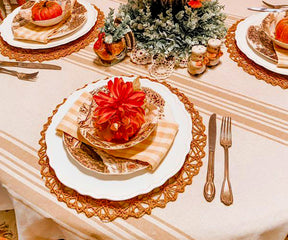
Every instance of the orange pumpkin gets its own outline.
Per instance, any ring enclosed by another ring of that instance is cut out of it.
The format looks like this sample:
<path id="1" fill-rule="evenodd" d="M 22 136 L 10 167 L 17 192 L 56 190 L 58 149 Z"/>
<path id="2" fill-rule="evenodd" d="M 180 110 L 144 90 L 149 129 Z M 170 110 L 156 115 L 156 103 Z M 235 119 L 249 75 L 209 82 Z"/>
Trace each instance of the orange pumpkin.
<path id="1" fill-rule="evenodd" d="M 60 5 L 56 2 L 52 1 L 41 1 L 41 2 L 34 4 L 34 6 L 32 8 L 32 18 L 34 21 L 47 20 L 55 18 L 61 15 L 62 15 L 62 9 Z"/>
<path id="2" fill-rule="evenodd" d="M 284 18 L 278 22 L 275 29 L 275 39 L 285 43 L 288 43 L 288 18 Z"/>

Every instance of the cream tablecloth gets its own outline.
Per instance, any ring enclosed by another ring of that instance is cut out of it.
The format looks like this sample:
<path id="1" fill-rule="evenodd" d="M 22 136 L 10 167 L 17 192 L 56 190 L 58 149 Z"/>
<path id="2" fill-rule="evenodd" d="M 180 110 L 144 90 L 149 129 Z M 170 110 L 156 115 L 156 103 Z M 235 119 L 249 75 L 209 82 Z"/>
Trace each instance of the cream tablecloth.
<path id="1" fill-rule="evenodd" d="M 73 239 L 159 239 L 230 240 L 283 240 L 288 232 L 288 90 L 284 90 L 279 87 L 274 87 L 247 74 L 230 59 L 225 49 L 221 64 L 198 77 L 191 77 L 186 70 L 178 70 L 166 81 L 178 88 L 188 96 L 202 116 L 207 127 L 209 117 L 213 112 L 217 113 L 218 137 L 220 126 L 220 116 L 227 114 L 231 115 L 233 120 L 233 145 L 230 152 L 230 171 L 235 203 L 228 208 L 220 202 L 220 190 L 223 176 L 224 156 L 222 146 L 217 142 L 215 158 L 215 174 L 216 196 L 213 202 L 207 203 L 202 195 L 207 166 L 207 155 L 203 160 L 204 164 L 198 176 L 194 177 L 192 185 L 186 187 L 184 193 L 178 195 L 177 201 L 171 202 L 163 209 L 157 208 L 153 210 L 151 215 L 146 215 L 139 219 L 130 218 L 126 220 L 118 219 L 109 223 L 102 222 L 96 217 L 88 218 L 83 214 L 78 214 L 63 203 L 58 202 L 55 196 L 51 194 L 40 177 L 37 152 L 39 148 L 38 142 L 43 125 L 56 105 L 75 90 L 85 84 L 107 76 L 126 74 L 148 75 L 147 67 L 134 66 L 128 59 L 110 68 L 100 67 L 93 64 L 94 55 L 92 45 L 77 53 L 59 60 L 51 62 L 62 66 L 62 71 L 41 70 L 36 82 L 21 81 L 11 76 L 1 74 L 0 103 L 1 108 L 0 157 L 0 181 L 10 194 L 16 213 L 19 235 L 19 239 L 55 239 L 60 238 Z M 228 12 L 227 27 L 235 21 L 252 13 L 245 9 L 249 6 L 260 6 L 260 2 L 253 0 L 234 1 L 228 0 L 220 0 L 226 7 L 225 12 Z M 110 1 L 90 0 L 107 13 L 109 7 L 118 7 L 119 1 Z M 5 191 L 0 191 L 2 206 L 11 207 L 11 203 L 5 198 Z"/>

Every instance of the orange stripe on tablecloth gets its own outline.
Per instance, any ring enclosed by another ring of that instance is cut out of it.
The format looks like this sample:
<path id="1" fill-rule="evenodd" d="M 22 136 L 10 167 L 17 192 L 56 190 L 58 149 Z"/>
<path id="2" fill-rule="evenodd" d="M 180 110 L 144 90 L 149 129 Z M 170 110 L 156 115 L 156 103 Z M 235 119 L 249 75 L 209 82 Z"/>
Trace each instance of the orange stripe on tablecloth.
<path id="1" fill-rule="evenodd" d="M 135 237 L 132 239 L 143 240 L 147 240 L 144 238 L 138 236 L 140 235 L 135 234 L 133 231 L 128 228 L 121 225 L 122 224 L 115 221 L 112 222 L 118 227 L 127 232 L 132 236 Z"/>
<path id="2" fill-rule="evenodd" d="M 271 119 L 272 122 L 280 122 L 280 120 L 284 120 L 284 125 L 288 117 L 288 113 L 287 109 L 283 109 L 272 105 L 267 103 L 261 102 L 258 100 L 220 87 L 206 83 L 205 86 L 201 84 L 195 82 L 193 84 L 193 88 L 197 89 L 203 92 L 203 96 L 206 96 L 207 98 L 211 98 L 211 101 L 216 100 L 218 105 L 225 107 L 227 107 L 219 101 L 219 97 L 222 99 L 227 101 L 226 105 L 228 104 L 237 106 L 238 109 L 232 111 L 241 112 L 240 109 L 248 115 L 255 116 L 255 114 L 262 117 L 266 120 L 267 119 Z M 177 74 L 173 79 L 173 83 L 177 85 L 182 82 L 183 85 L 189 85 L 190 79 L 186 76 L 182 74 Z M 188 88 L 180 87 L 184 91 L 189 92 Z M 269 116 L 277 117 L 279 120 L 269 118 Z M 265 116 L 261 116 L 261 114 L 265 114 Z M 212 94 L 207 96 L 207 93 Z M 255 112 L 256 109 L 259 113 Z M 177 81 L 174 82 L 175 78 Z"/>
<path id="3" fill-rule="evenodd" d="M 24 170 L 25 173 L 22 172 L 18 170 L 14 169 L 13 171 L 16 175 L 17 174 L 23 178 L 24 178 L 31 181 L 31 177 L 31 175 L 29 179 L 28 176 L 30 174 L 34 177 L 34 181 L 37 177 L 37 182 L 33 181 L 33 183 L 31 182 L 31 184 L 33 184 L 37 186 L 37 187 L 41 188 L 46 191 L 47 190 L 43 187 L 42 180 L 40 178 L 40 172 L 39 170 L 39 174 L 37 174 L 37 175 L 28 169 L 24 169 L 21 164 L 15 161 L 10 157 L 5 154 L 6 153 L 0 152 L 0 156 L 4 157 L 4 158 L 9 161 L 2 163 L 8 167 L 10 166 L 10 163 L 12 163 L 22 170 Z M 26 172 L 29 171 L 29 173 Z M 0 161 L 1 163 L 1 159 Z"/>
<path id="4" fill-rule="evenodd" d="M 218 115 L 222 115 L 223 116 L 228 115 L 232 117 L 233 122 L 237 121 L 243 124 L 260 131 L 264 133 L 268 133 L 268 134 L 276 137 L 285 141 L 280 141 L 274 138 L 270 138 L 268 139 L 272 139 L 277 142 L 287 145 L 288 143 L 288 133 L 283 132 L 283 131 L 268 127 L 260 122 L 255 121 L 238 115 L 222 109 L 220 108 L 216 108 L 212 106 L 211 105 L 201 101 L 201 102 L 196 99 L 193 99 L 194 103 L 202 106 L 209 111 L 213 112 L 216 109 Z M 261 136 L 266 136 L 264 135 L 260 133 Z M 254 131 L 254 132 L 254 133 L 260 134 L 258 133 Z M 249 131 L 253 132 L 252 130 L 249 130 Z"/>
<path id="5" fill-rule="evenodd" d="M 93 64 L 93 59 L 89 60 L 87 59 L 79 58 L 75 53 L 64 58 L 64 60 L 69 59 L 73 61 L 73 64 L 75 64 L 81 67 L 89 66 L 93 68 L 85 67 L 88 69 L 102 74 L 106 76 L 114 76 L 112 75 L 118 76 L 123 75 L 127 75 L 127 71 L 118 69 L 114 66 L 110 67 L 109 68 L 97 65 L 94 62 Z"/>
<path id="6" fill-rule="evenodd" d="M 174 230 L 176 232 L 182 235 L 188 239 L 192 240 L 196 240 L 184 232 L 172 225 L 168 223 L 162 219 L 158 217 L 155 215 L 151 214 L 149 217 L 153 218 L 158 221 L 170 228 Z"/>
<path id="7" fill-rule="evenodd" d="M 22 141 L 9 134 L 8 133 L 1 130 L 0 129 L 0 133 L 1 133 L 8 136 L 9 137 L 20 143 L 26 147 L 32 150 L 33 151 L 37 152 L 37 149 L 34 148 Z"/>
<path id="8" fill-rule="evenodd" d="M 38 158 L 34 156 L 20 147 L 8 140 L 2 137 L 0 137 L 0 147 L 9 152 L 13 155 L 15 155 L 17 158 L 22 159 L 24 158 L 28 160 L 29 161 L 25 162 L 35 169 L 40 170 L 40 166 L 38 163 Z"/>
<path id="9" fill-rule="evenodd" d="M 128 218 L 126 221 L 133 226 L 144 232 L 155 240 L 179 240 L 179 239 L 163 229 L 154 224 L 143 218 L 137 219 L 132 218 Z"/>

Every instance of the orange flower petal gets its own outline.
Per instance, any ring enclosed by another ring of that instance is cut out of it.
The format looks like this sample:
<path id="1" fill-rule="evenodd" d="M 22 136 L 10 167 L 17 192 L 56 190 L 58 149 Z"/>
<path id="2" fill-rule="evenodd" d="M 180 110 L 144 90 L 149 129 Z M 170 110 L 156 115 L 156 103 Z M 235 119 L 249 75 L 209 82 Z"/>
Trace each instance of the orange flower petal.
<path id="1" fill-rule="evenodd" d="M 105 111 L 100 115 L 98 115 L 99 119 L 97 120 L 97 124 L 101 124 L 106 122 L 107 121 L 115 114 L 116 114 L 117 111 L 113 109 L 109 109 L 108 111 L 108 109 Z"/>

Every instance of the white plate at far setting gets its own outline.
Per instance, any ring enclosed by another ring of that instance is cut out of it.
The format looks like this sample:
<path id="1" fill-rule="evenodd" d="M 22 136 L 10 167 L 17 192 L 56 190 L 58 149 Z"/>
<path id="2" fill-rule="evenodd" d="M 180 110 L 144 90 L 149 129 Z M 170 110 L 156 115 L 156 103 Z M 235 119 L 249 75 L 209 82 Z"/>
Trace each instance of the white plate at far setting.
<path id="1" fill-rule="evenodd" d="M 31 41 L 23 41 L 14 39 L 12 28 L 12 23 L 14 18 L 19 12 L 21 7 L 17 8 L 5 18 L 3 22 L 0 26 L 0 30 L 1 36 L 5 42 L 12 46 L 25 49 L 47 49 L 63 45 L 73 41 L 81 37 L 90 31 L 95 24 L 96 23 L 98 14 L 95 8 L 89 3 L 84 0 L 79 0 L 77 1 L 85 7 L 87 11 L 86 16 L 87 20 L 80 29 L 66 36 L 49 41 L 47 44 L 39 43 Z"/>
<path id="2" fill-rule="evenodd" d="M 145 169 L 134 174 L 121 176 L 104 176 L 88 170 L 80 166 L 71 159 L 69 157 L 63 145 L 61 136 L 56 133 L 56 127 L 69 109 L 84 91 L 89 92 L 98 87 L 106 85 L 108 80 L 103 80 L 88 85 L 84 88 L 74 92 L 69 96 L 64 104 L 60 106 L 57 113 L 53 117 L 52 121 L 46 132 L 47 156 L 48 156 L 50 165 L 54 170 L 59 180 L 65 185 L 75 190 L 81 194 L 90 196 L 96 199 L 106 199 L 118 201 L 129 199 L 138 195 L 147 193 L 165 183 L 165 181 L 177 173 L 181 168 L 190 149 L 190 144 L 192 140 L 192 123 L 190 114 L 186 110 L 183 103 L 166 87 L 159 83 L 143 78 L 141 80 L 141 86 L 149 87 L 160 94 L 165 99 L 165 106 L 169 106 L 169 110 L 173 115 L 174 119 L 179 125 L 179 129 L 172 146 L 165 158 L 156 170 L 153 173 Z M 135 77 L 123 77 L 124 81 L 133 81 Z"/>
<path id="3" fill-rule="evenodd" d="M 244 20 L 238 24 L 237 29 L 235 33 L 235 37 L 236 43 L 238 47 L 246 56 L 257 64 L 273 72 L 278 73 L 284 75 L 288 75 L 288 68 L 281 68 L 277 67 L 276 63 L 265 58 L 255 51 L 253 49 L 249 44 L 246 37 L 248 29 L 251 25 L 260 25 L 262 21 L 267 15 L 269 13 L 259 13 L 248 17 Z"/>

